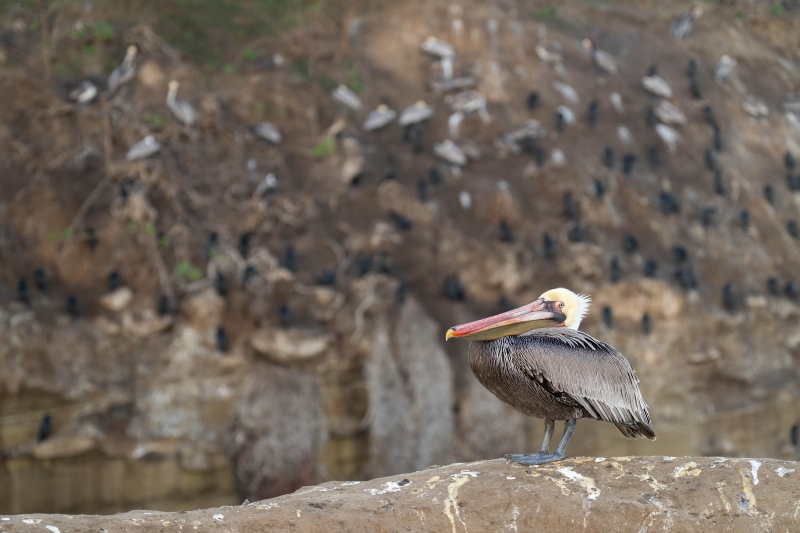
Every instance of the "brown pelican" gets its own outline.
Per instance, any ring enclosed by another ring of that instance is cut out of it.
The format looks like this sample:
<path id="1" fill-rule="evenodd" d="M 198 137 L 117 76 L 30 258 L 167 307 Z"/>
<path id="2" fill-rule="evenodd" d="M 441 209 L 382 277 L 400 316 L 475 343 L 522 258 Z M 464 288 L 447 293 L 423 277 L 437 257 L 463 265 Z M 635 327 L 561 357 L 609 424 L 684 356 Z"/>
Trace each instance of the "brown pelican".
<path id="1" fill-rule="evenodd" d="M 196 113 L 192 106 L 186 101 L 177 99 L 177 95 L 179 88 L 179 82 L 175 80 L 171 80 L 168 85 L 168 93 L 166 101 L 168 107 L 179 121 L 187 126 L 192 126 L 196 118 Z"/>
<path id="2" fill-rule="evenodd" d="M 645 90 L 657 96 L 665 98 L 671 98 L 673 94 L 671 87 L 666 80 L 657 75 L 650 75 L 642 78 L 642 85 Z"/>
<path id="3" fill-rule="evenodd" d="M 377 108 L 370 112 L 363 125 L 364 131 L 373 131 L 384 127 L 391 123 L 396 117 L 396 112 L 384 104 L 380 104 Z"/>
<path id="4" fill-rule="evenodd" d="M 655 439 L 648 408 L 640 393 L 634 370 L 624 356 L 614 348 L 578 330 L 579 325 L 589 309 L 590 297 L 561 288 L 547 291 L 536 301 L 511 311 L 449 329 L 445 337 L 470 339 L 469 352 L 470 366 L 478 381 L 500 399 L 526 415 L 545 419 L 544 438 L 539 452 L 535 454 L 514 454 L 505 457 L 522 464 L 535 465 L 562 459 L 578 418 L 593 418 L 614 423 L 627 438 L 643 437 Z M 564 434 L 555 452 L 549 450 L 556 420 L 566 420 Z"/>
<path id="5" fill-rule="evenodd" d="M 677 147 L 677 143 L 680 138 L 679 133 L 673 128 L 664 124 L 656 124 L 655 129 L 659 137 L 667 147 L 669 152 L 673 155 L 676 151 Z"/>
<path id="6" fill-rule="evenodd" d="M 133 161 L 146 158 L 160 151 L 163 146 L 151 135 L 147 135 L 145 138 L 131 146 L 126 155 L 125 159 L 128 161 Z"/>
<path id="7" fill-rule="evenodd" d="M 587 50 L 594 64 L 597 69 L 608 74 L 617 74 L 617 66 L 612 56 L 608 53 L 602 50 L 596 48 L 595 42 L 592 39 L 586 38 L 582 42 L 582 46 Z"/>
<path id="8" fill-rule="evenodd" d="M 729 80 L 737 64 L 737 60 L 727 55 L 722 55 L 714 70 L 714 78 L 716 82 L 720 84 Z"/>
<path id="9" fill-rule="evenodd" d="M 662 100 L 654 111 L 657 118 L 662 122 L 669 125 L 682 125 L 686 123 L 686 118 L 682 111 L 678 107 L 666 100 Z"/>
<path id="10" fill-rule="evenodd" d="M 672 35 L 675 39 L 680 40 L 687 38 L 691 34 L 693 27 L 693 21 L 703 15 L 703 11 L 700 6 L 695 5 L 688 11 L 679 16 L 672 24 L 670 31 Z"/>
<path id="11" fill-rule="evenodd" d="M 107 83 L 109 92 L 113 93 L 123 85 L 128 83 L 133 80 L 136 74 L 136 67 L 135 60 L 137 53 L 137 47 L 131 44 L 127 49 L 125 57 L 121 65 L 112 71 L 108 78 Z"/>
<path id="12" fill-rule="evenodd" d="M 90 104 L 98 94 L 98 90 L 95 84 L 88 80 L 82 80 L 78 86 L 69 93 L 69 99 L 78 104 Z"/>

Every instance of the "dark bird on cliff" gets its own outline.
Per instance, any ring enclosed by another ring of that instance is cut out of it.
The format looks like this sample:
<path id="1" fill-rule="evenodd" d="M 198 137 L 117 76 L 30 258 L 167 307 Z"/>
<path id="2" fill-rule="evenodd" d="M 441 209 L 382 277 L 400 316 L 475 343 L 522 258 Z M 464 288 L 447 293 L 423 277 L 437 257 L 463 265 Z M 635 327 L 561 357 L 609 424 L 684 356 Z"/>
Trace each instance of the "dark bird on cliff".
<path id="1" fill-rule="evenodd" d="M 605 147 L 603 154 L 603 162 L 604 166 L 610 169 L 614 168 L 614 163 L 615 157 L 614 150 L 610 147 Z"/>
<path id="2" fill-rule="evenodd" d="M 646 124 L 650 127 L 654 127 L 658 122 L 658 118 L 655 112 L 655 109 L 651 106 L 647 106 L 645 113 L 645 120 Z"/>
<path id="3" fill-rule="evenodd" d="M 42 292 L 47 292 L 48 288 L 48 280 L 45 271 L 41 268 L 37 268 L 34 272 L 34 283 L 37 289 Z"/>
<path id="4" fill-rule="evenodd" d="M 798 446 L 800 442 L 800 431 L 798 427 L 798 424 L 794 424 L 790 429 L 790 439 L 789 437 L 790 443 L 794 446 Z"/>
<path id="5" fill-rule="evenodd" d="M 686 248 L 680 245 L 675 245 L 672 249 L 672 256 L 674 261 L 679 264 L 686 262 L 688 259 L 688 253 Z"/>
<path id="6" fill-rule="evenodd" d="M 604 306 L 602 309 L 602 314 L 604 325 L 609 329 L 613 329 L 613 309 L 609 306 Z"/>
<path id="7" fill-rule="evenodd" d="M 441 187 L 444 183 L 444 178 L 440 170 L 436 167 L 432 167 L 429 169 L 428 176 L 429 182 L 435 187 Z"/>
<path id="8" fill-rule="evenodd" d="M 217 350 L 221 353 L 227 353 L 229 346 L 229 340 L 228 335 L 226 329 L 222 326 L 218 326 L 215 331 L 215 339 Z"/>
<path id="9" fill-rule="evenodd" d="M 660 208 L 663 214 L 666 215 L 676 214 L 680 212 L 680 205 L 677 199 L 670 192 L 662 191 L 659 195 L 659 202 Z"/>
<path id="10" fill-rule="evenodd" d="M 711 105 L 708 104 L 703 107 L 703 114 L 706 121 L 712 128 L 719 129 L 719 126 L 716 118 L 715 113 Z"/>
<path id="11" fill-rule="evenodd" d="M 217 252 L 219 245 L 219 235 L 215 232 L 210 232 L 207 239 L 206 246 L 206 260 L 211 259 Z"/>
<path id="12" fill-rule="evenodd" d="M 594 182 L 594 188 L 595 194 L 597 198 L 601 199 L 605 196 L 606 190 L 606 188 L 602 181 L 598 180 L 600 179 L 595 179 Z"/>
<path id="13" fill-rule="evenodd" d="M 770 295 L 775 296 L 780 296 L 781 292 L 780 282 L 777 277 L 772 277 L 768 278 L 766 285 L 767 285 L 767 290 Z"/>
<path id="14" fill-rule="evenodd" d="M 317 279 L 317 284 L 324 286 L 334 286 L 336 282 L 336 270 L 333 268 L 326 268 Z"/>
<path id="15" fill-rule="evenodd" d="M 701 224 L 706 228 L 712 226 L 715 220 L 716 216 L 716 209 L 713 207 L 704 207 L 701 211 Z"/>
<path id="16" fill-rule="evenodd" d="M 284 267 L 291 272 L 295 272 L 297 269 L 297 259 L 294 246 L 290 244 L 285 248 L 284 259 Z"/>
<path id="17" fill-rule="evenodd" d="M 22 303 L 26 305 L 30 305 L 30 294 L 27 282 L 24 277 L 18 280 L 17 289 L 17 299 Z"/>
<path id="18" fill-rule="evenodd" d="M 690 79 L 696 77 L 698 66 L 696 59 L 692 58 L 690 58 L 689 62 L 688 62 L 686 74 Z"/>
<path id="19" fill-rule="evenodd" d="M 46 440 L 51 436 L 52 432 L 52 418 L 49 413 L 45 413 L 41 419 L 38 431 L 37 440 L 40 443 Z"/>
<path id="20" fill-rule="evenodd" d="M 396 302 L 399 306 L 403 305 L 406 299 L 408 292 L 408 285 L 401 281 L 398 284 L 395 295 Z"/>
<path id="21" fill-rule="evenodd" d="M 788 189 L 793 192 L 800 191 L 800 174 L 794 176 L 790 173 L 786 173 L 786 181 Z"/>
<path id="22" fill-rule="evenodd" d="M 427 182 L 423 179 L 419 179 L 417 183 L 417 192 L 418 198 L 420 202 L 425 203 L 428 201 Z"/>
<path id="23" fill-rule="evenodd" d="M 419 122 L 408 126 L 408 139 L 412 146 L 412 150 L 414 154 L 419 154 L 424 151 L 425 135 L 425 127 L 423 123 Z"/>
<path id="24" fill-rule="evenodd" d="M 567 237 L 570 242 L 576 243 L 583 242 L 584 238 L 584 231 L 582 226 L 579 222 L 575 222 L 570 228 L 567 233 Z"/>
<path id="25" fill-rule="evenodd" d="M 774 205 L 775 201 L 775 196 L 773 187 L 770 185 L 766 185 L 763 189 L 763 195 L 765 199 L 770 205 Z"/>
<path id="26" fill-rule="evenodd" d="M 587 117 L 588 121 L 591 126 L 595 126 L 598 120 L 599 106 L 597 101 L 593 99 L 589 104 L 587 111 Z"/>
<path id="27" fill-rule="evenodd" d="M 403 215 L 394 211 L 390 211 L 389 214 L 390 218 L 398 230 L 402 232 L 406 232 L 411 230 L 413 225 L 411 220 Z"/>
<path id="28" fill-rule="evenodd" d="M 704 153 L 704 159 L 707 170 L 716 170 L 717 166 L 716 156 L 715 158 L 714 152 L 711 148 L 707 148 Z"/>
<path id="29" fill-rule="evenodd" d="M 535 110 L 538 106 L 540 102 L 540 94 L 536 91 L 530 91 L 526 99 L 526 105 L 527 109 L 531 111 Z"/>
<path id="30" fill-rule="evenodd" d="M 684 267 L 678 269 L 675 273 L 675 277 L 677 281 L 682 288 L 686 290 L 691 290 L 697 288 L 697 282 L 696 277 L 694 271 L 691 267 Z"/>
<path id="31" fill-rule="evenodd" d="M 374 258 L 371 256 L 365 256 L 367 257 L 360 258 L 358 262 L 358 266 L 359 276 L 365 276 L 368 272 L 372 271 L 374 264 Z"/>
<path id="32" fill-rule="evenodd" d="M 110 272 L 107 279 L 107 289 L 109 293 L 117 290 L 122 284 L 122 280 L 121 276 L 118 271 L 114 270 L 115 271 Z"/>
<path id="33" fill-rule="evenodd" d="M 638 241 L 635 236 L 629 233 L 624 233 L 622 240 L 622 244 L 623 250 L 627 253 L 634 253 L 639 250 L 639 245 Z"/>
<path id="34" fill-rule="evenodd" d="M 451 274 L 444 279 L 443 286 L 443 292 L 448 299 L 455 301 L 462 301 L 466 297 L 463 285 L 460 280 L 459 276 L 456 274 Z"/>
<path id="35" fill-rule="evenodd" d="M 677 40 L 683 40 L 690 36 L 693 28 L 693 22 L 702 15 L 703 11 L 701 7 L 695 4 L 689 11 L 685 12 L 675 19 L 672 24 L 670 30 L 671 35 Z"/>
<path id="36" fill-rule="evenodd" d="M 79 318 L 80 314 L 78 300 L 74 295 L 68 295 L 66 298 L 66 311 L 71 318 L 75 319 Z"/>
<path id="37" fill-rule="evenodd" d="M 650 315 L 646 312 L 642 317 L 642 322 L 641 320 L 642 328 L 643 332 L 648 336 L 652 331 L 652 321 Z"/>
<path id="38" fill-rule="evenodd" d="M 742 210 L 740 213 L 739 218 L 742 229 L 746 230 L 749 229 L 751 220 L 750 214 L 748 210 Z"/>
<path id="39" fill-rule="evenodd" d="M 732 282 L 727 282 L 724 286 L 722 292 L 722 302 L 723 306 L 727 311 L 732 312 L 736 311 L 737 305 L 737 299 Z"/>
<path id="40" fill-rule="evenodd" d="M 540 168 L 543 166 L 547 158 L 547 152 L 540 146 L 537 145 L 532 148 L 532 154 L 535 164 Z"/>
<path id="41" fill-rule="evenodd" d="M 556 243 L 551 237 L 548 233 L 543 233 L 543 254 L 546 259 L 553 259 L 556 254 Z"/>
<path id="42" fill-rule="evenodd" d="M 564 211 L 564 215 L 568 220 L 575 221 L 579 218 L 578 206 L 573 199 L 571 192 L 565 192 L 563 201 Z"/>
<path id="43" fill-rule="evenodd" d="M 238 250 L 242 258 L 246 259 L 249 253 L 252 237 L 252 232 L 244 232 L 239 237 Z"/>
<path id="44" fill-rule="evenodd" d="M 609 74 L 617 74 L 617 66 L 612 56 L 608 53 L 596 47 L 596 43 L 591 39 L 585 37 L 582 41 L 582 45 L 589 54 L 592 61 L 597 70 Z"/>
<path id="45" fill-rule="evenodd" d="M 611 283 L 617 283 L 621 278 L 621 271 L 617 257 L 611 257 L 609 269 L 610 279 Z"/>
<path id="46" fill-rule="evenodd" d="M 630 176 L 633 170 L 634 165 L 636 161 L 637 157 L 635 154 L 624 154 L 622 164 L 623 175 Z"/>
<path id="47" fill-rule="evenodd" d="M 94 250 L 99 243 L 99 239 L 96 233 L 96 230 L 92 227 L 87 227 L 84 232 L 84 242 L 86 243 L 90 250 Z"/>
<path id="48" fill-rule="evenodd" d="M 712 144 L 713 148 L 718 152 L 722 152 L 723 148 L 723 141 L 721 132 L 718 127 L 713 129 Z"/>
<path id="49" fill-rule="evenodd" d="M 172 309 L 171 301 L 168 295 L 161 295 L 159 298 L 157 308 L 158 316 L 163 318 L 171 313 Z"/>
<path id="50" fill-rule="evenodd" d="M 498 236 L 500 241 L 506 243 L 513 243 L 515 240 L 515 236 L 513 228 L 512 229 L 504 219 L 499 222 L 499 232 Z"/>
<path id="51" fill-rule="evenodd" d="M 693 77 L 689 82 L 689 90 L 692 97 L 697 100 L 702 99 L 702 92 L 699 83 L 697 79 Z"/>
<path id="52" fill-rule="evenodd" d="M 242 278 L 242 286 L 246 286 L 250 280 L 257 276 L 258 272 L 255 266 L 251 265 L 247 265 L 243 273 Z"/>
<path id="53" fill-rule="evenodd" d="M 800 299 L 800 284 L 795 280 L 791 280 L 786 283 L 784 290 L 784 294 L 792 300 L 796 300 Z"/>
<path id="54" fill-rule="evenodd" d="M 279 321 L 280 327 L 284 329 L 288 329 L 291 325 L 293 316 L 290 308 L 286 304 L 282 304 L 279 309 Z"/>
<path id="55" fill-rule="evenodd" d="M 716 169 L 714 173 L 713 183 L 713 187 L 716 194 L 720 196 L 725 196 L 726 192 L 726 186 L 725 181 L 720 170 Z"/>
<path id="56" fill-rule="evenodd" d="M 646 77 L 650 77 L 657 76 L 658 72 L 658 68 L 656 64 L 651 64 L 653 65 L 648 66 L 646 70 Z"/>
<path id="57" fill-rule="evenodd" d="M 797 222 L 798 221 L 793 220 L 789 220 L 786 225 L 787 230 L 789 235 L 795 239 L 800 239 L 800 227 Z"/>
<path id="58" fill-rule="evenodd" d="M 650 146 L 647 151 L 647 158 L 649 163 L 652 168 L 659 168 L 662 163 L 662 159 L 661 154 L 659 150 L 656 146 Z"/>
<path id="59" fill-rule="evenodd" d="M 502 401 L 526 415 L 544 419 L 544 437 L 538 453 L 507 455 L 508 459 L 526 465 L 537 465 L 562 459 L 579 418 L 591 418 L 611 422 L 627 437 L 655 438 L 648 407 L 641 395 L 635 373 L 627 359 L 613 347 L 579 331 L 579 325 L 589 309 L 590 298 L 565 289 L 553 289 L 532 303 L 505 313 L 450 328 L 445 339 L 458 338 L 469 340 L 469 360 L 471 369 L 480 383 Z M 566 420 L 564 434 L 554 454 L 549 450 L 556 420 Z"/>
<path id="60" fill-rule="evenodd" d="M 651 278 L 655 278 L 657 275 L 658 265 L 656 261 L 652 258 L 648 258 L 644 264 L 643 273 L 645 277 Z"/>
<path id="61" fill-rule="evenodd" d="M 786 151 L 784 155 L 784 162 L 786 169 L 791 170 L 795 169 L 795 159 L 793 155 L 790 151 Z"/>
<path id="62" fill-rule="evenodd" d="M 223 298 L 227 296 L 229 285 L 227 277 L 223 273 L 218 271 L 215 277 L 215 288 L 217 293 Z"/>
<path id="63" fill-rule="evenodd" d="M 389 154 L 387 158 L 387 163 L 380 181 L 391 179 L 395 179 L 397 174 L 396 162 L 393 154 Z"/>

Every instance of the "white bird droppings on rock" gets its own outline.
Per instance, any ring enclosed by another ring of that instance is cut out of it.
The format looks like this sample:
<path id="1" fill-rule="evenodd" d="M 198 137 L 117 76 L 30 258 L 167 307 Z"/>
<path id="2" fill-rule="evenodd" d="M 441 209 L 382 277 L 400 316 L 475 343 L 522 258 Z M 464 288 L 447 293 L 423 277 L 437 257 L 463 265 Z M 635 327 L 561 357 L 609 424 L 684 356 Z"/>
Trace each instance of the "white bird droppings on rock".
<path id="1" fill-rule="evenodd" d="M 749 460 L 749 461 L 751 465 L 751 469 L 753 478 L 753 484 L 757 486 L 759 482 L 758 477 L 758 470 L 762 463 L 756 460 L 753 459 Z"/>
<path id="2" fill-rule="evenodd" d="M 384 483 L 384 489 L 372 488 L 365 489 L 363 490 L 371 495 L 382 495 L 387 493 L 400 492 L 401 488 L 408 485 L 412 484 L 411 480 L 404 479 L 403 481 L 397 482 L 392 481 Z"/>
<path id="3" fill-rule="evenodd" d="M 672 456 L 664 456 L 663 459 L 665 461 L 672 461 L 676 459 L 676 457 Z"/>
<path id="4" fill-rule="evenodd" d="M 795 469 L 788 469 L 784 467 L 780 466 L 782 467 L 778 467 L 775 471 L 778 475 L 778 476 L 782 478 L 787 474 L 796 472 L 795 471 Z"/>
<path id="5" fill-rule="evenodd" d="M 595 462 L 602 462 L 606 460 L 606 458 L 604 457 L 597 457 L 596 459 L 595 457 Z"/>
<path id="6" fill-rule="evenodd" d="M 50 525 L 47 525 L 44 527 L 53 533 L 61 533 L 58 527 Z"/>
<path id="7" fill-rule="evenodd" d="M 362 483 L 359 481 L 346 481 L 341 483 L 341 486 L 347 486 L 356 485 Z"/>
<path id="8" fill-rule="evenodd" d="M 586 490 L 589 500 L 595 500 L 599 497 L 601 490 L 597 488 L 593 479 L 582 475 L 572 470 L 572 467 L 565 467 L 557 469 L 559 470 L 557 471 L 570 480 L 578 483 Z"/>

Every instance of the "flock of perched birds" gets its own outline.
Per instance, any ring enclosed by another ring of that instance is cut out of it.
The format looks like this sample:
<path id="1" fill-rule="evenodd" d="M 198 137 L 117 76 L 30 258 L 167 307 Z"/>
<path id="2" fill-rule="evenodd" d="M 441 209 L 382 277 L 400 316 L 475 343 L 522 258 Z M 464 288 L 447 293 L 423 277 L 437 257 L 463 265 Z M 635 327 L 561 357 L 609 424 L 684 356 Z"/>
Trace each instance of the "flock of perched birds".
<path id="1" fill-rule="evenodd" d="M 464 121 L 476 118 L 483 124 L 491 122 L 486 97 L 476 89 L 481 79 L 474 73 L 457 74 L 455 47 L 441 39 L 430 37 L 421 44 L 421 51 L 434 59 L 435 73 L 429 84 L 435 93 L 447 95 L 442 99 L 449 110 L 447 121 L 449 138 L 433 144 L 432 150 L 454 173 L 474 159 L 469 143 L 460 143 L 460 129 Z M 664 164 L 663 148 L 669 155 L 676 153 L 681 138 L 680 129 L 688 121 L 683 111 L 670 100 L 674 93 L 671 84 L 652 65 L 641 79 L 641 87 L 653 98 L 644 118 L 665 147 L 648 147 L 645 159 L 653 168 Z M 424 151 L 426 125 L 435 114 L 434 106 L 420 99 L 399 112 L 383 103 L 367 113 L 362 125 L 364 132 L 373 132 L 397 123 L 403 128 L 403 138 L 416 154 Z M 538 167 L 548 164 L 563 166 L 566 161 L 563 151 L 555 149 L 548 153 L 539 142 L 549 134 L 541 122 L 532 118 L 519 127 L 502 134 L 498 144 L 509 153 L 530 155 Z M 78 84 L 68 97 L 79 105 L 88 105 L 104 94 L 111 96 L 137 78 L 137 46 L 130 45 L 121 64 L 108 76 L 104 90 L 87 79 Z M 715 194 L 726 196 L 728 189 L 717 155 L 725 149 L 723 132 L 710 103 L 702 109 L 709 128 L 710 143 L 704 154 L 705 165 L 712 174 Z M 580 102 L 576 89 L 558 80 L 552 84 L 565 103 L 556 107 L 555 132 L 563 131 L 578 120 L 574 107 Z M 165 104 L 176 120 L 188 128 L 194 126 L 199 115 L 190 102 L 179 98 L 180 83 L 172 79 L 168 84 Z M 699 280 L 691 264 L 690 252 L 678 243 L 670 251 L 675 264 L 672 279 L 685 290 L 697 289 Z M 598 47 L 594 40 L 587 38 L 580 43 L 599 76 L 615 76 L 619 71 L 615 57 Z M 561 44 L 547 38 L 545 26 L 541 26 L 535 52 L 542 62 L 561 73 L 565 60 Z M 609 145 L 600 156 L 604 167 L 631 177 L 640 159 L 635 153 L 617 154 Z M 570 192 L 564 196 L 564 215 L 570 224 L 568 239 L 576 243 L 585 239 L 578 203 Z M 157 156 L 163 145 L 152 135 L 147 135 L 128 149 L 124 159 L 134 161 Z M 774 276 L 765 281 L 769 294 L 800 300 L 800 285 L 796 279 L 781 280 Z M 359 96 L 343 84 L 333 90 L 329 96 L 344 109 L 357 113 L 365 108 Z M 677 40 L 691 36 L 694 20 L 703 13 L 697 6 L 675 20 L 670 31 Z M 428 202 L 429 188 L 441 186 L 445 178 L 438 167 L 432 167 L 428 177 L 416 182 L 419 201 Z M 279 128 L 269 121 L 251 126 L 253 135 L 275 146 L 284 141 Z M 455 301 L 466 299 L 467 293 L 457 274 L 448 275 L 442 282 L 444 296 Z M 714 69 L 714 80 L 721 85 L 729 82 L 735 72 L 736 60 L 724 54 Z M 693 99 L 702 99 L 702 88 L 697 75 L 700 66 L 694 58 L 687 63 L 687 88 Z M 793 154 L 785 152 L 786 185 L 790 192 L 800 192 L 800 179 Z M 670 191 L 661 191 L 658 197 L 659 210 L 666 215 L 681 214 L 681 203 Z M 742 301 L 733 282 L 722 287 L 722 305 L 733 312 Z M 758 99 L 750 96 L 741 104 L 744 111 L 755 117 L 764 117 L 770 110 Z M 358 261 L 359 274 L 385 269 L 385 258 L 366 257 Z M 640 254 L 640 245 L 634 233 L 624 233 L 621 245 L 624 254 Z M 557 239 L 544 232 L 540 251 L 548 259 L 558 254 Z M 255 195 L 261 197 L 278 186 L 277 178 L 270 172 L 256 188 Z M 17 283 L 17 300 L 31 304 L 31 287 L 24 276 Z M 498 239 L 509 244 L 517 240 L 512 227 L 503 219 L 498 228 Z M 620 256 L 614 255 L 609 259 L 609 277 L 613 284 L 622 278 Z M 642 276 L 656 278 L 662 268 L 653 258 L 644 258 Z M 41 267 L 33 272 L 33 284 L 40 292 L 48 292 L 48 277 Z M 76 295 L 68 295 L 65 302 L 66 313 L 78 319 L 82 305 Z M 392 210 L 389 218 L 401 232 L 412 229 L 412 221 Z M 532 91 L 525 96 L 524 105 L 533 113 L 541 107 L 542 99 L 538 91 Z M 219 325 L 215 337 L 219 351 L 227 352 L 231 343 L 225 328 Z M 590 101 L 584 117 L 591 126 L 600 120 L 598 100 Z M 294 247 L 286 247 L 281 263 L 289 270 L 297 269 Z M 213 281 L 218 293 L 225 298 L 231 282 L 220 272 Z M 171 313 L 175 305 L 168 296 L 159 297 L 158 312 L 162 317 Z M 700 213 L 703 226 L 712 226 L 719 213 L 709 206 Z M 98 236 L 93 228 L 85 228 L 83 239 L 90 251 L 98 245 Z M 123 284 L 119 271 L 108 274 L 108 292 L 113 292 Z M 621 95 L 615 92 L 608 96 L 619 117 L 625 112 Z M 318 284 L 335 285 L 335 269 L 327 269 L 319 276 Z M 615 129 L 622 144 L 630 144 L 634 138 L 624 124 Z M 397 179 L 394 159 L 391 155 L 381 179 Z M 289 327 L 293 314 L 284 304 L 278 312 L 282 326 Z M 472 195 L 463 190 L 457 195 L 463 209 L 471 209 Z M 751 225 L 750 212 L 743 208 L 737 217 L 743 230 Z M 795 239 L 800 238 L 800 228 L 795 220 L 787 221 L 786 230 Z M 600 199 L 609 193 L 600 179 L 594 181 L 594 194 Z M 641 329 L 649 335 L 654 325 L 651 317 L 645 313 L 641 319 Z M 762 192 L 766 201 L 773 204 L 779 192 L 767 185 Z M 609 328 L 613 327 L 613 308 L 602 309 L 603 323 Z M 240 236 L 239 250 L 246 259 L 250 236 Z M 501 295 L 498 306 L 503 309 L 513 308 L 513 303 Z M 244 272 L 244 282 L 258 274 L 250 265 Z M 497 38 L 498 24 L 486 24 L 493 40 Z M 800 111 L 796 101 L 786 102 L 786 110 Z M 402 301 L 408 287 L 401 283 L 397 298 Z M 210 235 L 208 249 L 214 248 L 218 236 Z M 356 172 L 351 183 L 357 187 L 361 174 Z M 508 184 L 500 180 L 498 187 L 508 189 Z"/>

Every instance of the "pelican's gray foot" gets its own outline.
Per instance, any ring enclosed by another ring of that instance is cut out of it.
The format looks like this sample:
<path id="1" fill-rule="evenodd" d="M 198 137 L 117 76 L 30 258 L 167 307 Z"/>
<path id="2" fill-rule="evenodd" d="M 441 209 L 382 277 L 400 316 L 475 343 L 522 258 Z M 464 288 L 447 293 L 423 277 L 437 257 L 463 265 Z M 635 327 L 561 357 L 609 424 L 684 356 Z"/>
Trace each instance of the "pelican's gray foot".
<path id="1" fill-rule="evenodd" d="M 505 458 L 511 461 L 524 465 L 539 465 L 560 460 L 564 457 L 564 453 L 543 453 L 530 454 L 511 454 L 505 455 Z"/>

